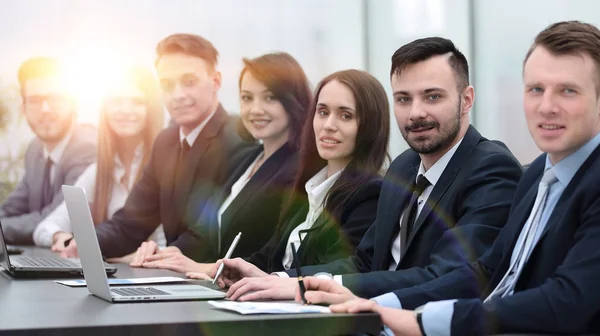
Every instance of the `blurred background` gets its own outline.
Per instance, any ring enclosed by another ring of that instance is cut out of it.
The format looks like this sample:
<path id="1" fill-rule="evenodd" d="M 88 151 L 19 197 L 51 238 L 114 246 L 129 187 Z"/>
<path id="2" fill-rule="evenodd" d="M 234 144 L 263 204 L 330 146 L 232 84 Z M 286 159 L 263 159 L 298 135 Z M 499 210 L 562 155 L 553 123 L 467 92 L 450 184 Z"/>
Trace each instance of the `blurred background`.
<path id="1" fill-rule="evenodd" d="M 10 187 L 20 178 L 23 152 L 32 135 L 20 113 L 20 99 L 16 77 L 19 65 L 28 58 L 41 55 L 58 57 L 65 61 L 72 72 L 80 107 L 79 121 L 96 124 L 98 119 L 98 102 L 107 71 L 125 64 L 136 63 L 153 68 L 155 43 L 168 35 L 179 32 L 199 34 L 211 41 L 220 52 L 219 67 L 223 75 L 223 86 L 220 92 L 221 101 L 228 111 L 235 114 L 239 109 L 237 83 L 243 57 L 254 57 L 271 51 L 285 51 L 293 55 L 304 68 L 313 86 L 323 77 L 334 71 L 350 68 L 367 70 L 381 81 L 391 98 L 389 79 L 390 57 L 398 47 L 417 38 L 436 35 L 450 38 L 468 58 L 476 97 L 471 116 L 472 122 L 485 137 L 504 141 L 522 163 L 528 163 L 540 153 L 529 136 L 523 115 L 521 71 L 523 58 L 535 35 L 552 22 L 569 19 L 583 20 L 600 26 L 600 1 L 595 0 L 333 0 L 102 0 L 21 0 L 2 2 L 0 13 L 0 44 L 2 48 L 0 67 L 0 183 Z M 390 153 L 393 158 L 408 147 L 393 122 Z"/>

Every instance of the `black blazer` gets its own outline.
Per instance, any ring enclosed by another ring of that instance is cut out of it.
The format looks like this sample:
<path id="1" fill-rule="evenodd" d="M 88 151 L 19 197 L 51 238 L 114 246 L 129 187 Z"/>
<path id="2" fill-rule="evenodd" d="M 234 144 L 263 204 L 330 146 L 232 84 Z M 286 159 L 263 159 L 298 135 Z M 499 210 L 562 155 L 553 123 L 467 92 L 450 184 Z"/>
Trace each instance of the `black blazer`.
<path id="1" fill-rule="evenodd" d="M 304 237 L 297 252 L 300 260 L 300 265 L 312 265 L 326 263 L 351 255 L 362 238 L 375 219 L 375 214 L 380 192 L 382 180 L 380 177 L 372 177 L 365 183 L 351 196 L 343 207 L 339 225 L 327 225 L 331 219 L 324 210 Z M 290 234 L 299 225 L 305 221 L 308 211 L 308 202 L 304 198 L 304 204 L 285 222 L 280 231 L 274 235 L 263 249 L 249 257 L 247 261 L 255 265 L 267 273 L 284 271 L 282 263 Z"/>
<path id="2" fill-rule="evenodd" d="M 598 146 L 577 172 L 560 197 L 516 285 L 513 295 L 483 304 L 481 300 L 485 299 L 497 285 L 508 269 L 512 253 L 520 233 L 531 211 L 545 165 L 546 155 L 542 155 L 531 164 L 518 186 L 507 223 L 491 249 L 474 263 L 464 266 L 429 284 L 416 288 L 396 292 L 404 308 L 410 309 L 428 301 L 455 298 L 481 298 L 460 300 L 455 303 L 452 324 L 452 335 L 481 335 L 491 333 L 540 333 L 567 334 L 600 333 L 600 291 L 597 286 L 600 275 L 600 204 L 600 146 Z"/>
<path id="3" fill-rule="evenodd" d="M 231 169 L 231 158 L 248 145 L 242 141 L 235 129 L 235 125 L 220 104 L 218 110 L 202 130 L 188 153 L 180 176 L 176 180 L 175 173 L 180 150 L 179 126 L 168 127 L 160 132 L 155 140 L 150 158 L 144 169 L 141 179 L 133 188 L 123 208 L 114 214 L 109 221 L 99 224 L 96 229 L 101 250 L 106 257 L 118 257 L 134 252 L 162 222 L 168 245 L 177 246 L 185 255 L 193 255 L 193 249 L 197 244 L 197 238 L 188 227 L 196 222 L 199 210 L 215 190 L 223 185 Z"/>
<path id="4" fill-rule="evenodd" d="M 212 262 L 224 256 L 237 233 L 242 231 L 242 236 L 232 256 L 247 257 L 261 249 L 267 242 L 273 234 L 278 222 L 281 210 L 282 200 L 293 183 L 298 167 L 298 151 L 289 144 L 285 144 L 268 158 L 255 173 L 238 195 L 223 213 L 221 224 L 221 244 L 219 252 L 219 238 L 218 215 L 219 208 L 231 192 L 231 187 L 242 176 L 249 166 L 263 150 L 263 145 L 255 146 L 240 153 L 241 159 L 221 191 L 216 193 L 204 207 L 194 228 L 199 238 L 199 243 L 195 248 L 194 259 L 200 262 Z"/>
<path id="5" fill-rule="evenodd" d="M 407 240 L 407 245 L 395 273 L 388 271 L 392 259 L 391 248 L 399 229 L 399 217 L 409 200 L 421 160 L 415 151 L 409 149 L 394 160 L 384 180 L 377 212 L 377 220 L 362 240 L 354 256 L 326 265 L 302 269 L 307 274 L 325 271 L 335 274 L 344 274 L 342 282 L 359 296 L 372 297 L 400 288 L 411 287 L 428 281 L 476 259 L 489 249 L 506 221 L 517 184 L 522 174 L 521 166 L 512 154 L 502 143 L 485 139 L 471 126 L 432 191 Z"/>

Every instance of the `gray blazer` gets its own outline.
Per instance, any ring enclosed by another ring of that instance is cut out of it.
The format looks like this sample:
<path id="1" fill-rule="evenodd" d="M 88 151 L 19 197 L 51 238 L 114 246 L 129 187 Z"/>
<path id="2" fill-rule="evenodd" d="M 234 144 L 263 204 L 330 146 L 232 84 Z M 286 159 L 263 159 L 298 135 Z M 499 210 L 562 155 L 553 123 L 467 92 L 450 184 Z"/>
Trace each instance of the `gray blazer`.
<path id="1" fill-rule="evenodd" d="M 0 207 L 0 219 L 7 244 L 24 245 L 33 244 L 32 234 L 38 224 L 60 204 L 63 200 L 61 188 L 62 184 L 73 185 L 87 166 L 95 161 L 97 137 L 95 128 L 89 125 L 75 125 L 72 136 L 68 143 L 60 162 L 55 167 L 53 181 L 51 186 L 54 196 L 49 204 L 42 204 L 42 194 L 45 160 L 43 153 L 43 146 L 40 140 L 36 138 L 30 143 L 25 155 L 25 175 L 16 188 Z"/>

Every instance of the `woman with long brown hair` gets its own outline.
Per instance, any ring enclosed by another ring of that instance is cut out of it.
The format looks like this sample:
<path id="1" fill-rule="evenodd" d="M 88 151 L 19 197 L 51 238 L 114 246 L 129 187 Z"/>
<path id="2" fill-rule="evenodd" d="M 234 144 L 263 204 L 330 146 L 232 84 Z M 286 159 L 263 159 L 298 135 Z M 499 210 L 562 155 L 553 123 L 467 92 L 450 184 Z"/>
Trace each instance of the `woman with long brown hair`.
<path id="1" fill-rule="evenodd" d="M 285 297 L 292 298 L 298 281 L 266 276 L 272 273 L 287 270 L 296 262 L 303 266 L 326 263 L 352 255 L 363 236 L 374 221 L 382 181 L 381 172 L 387 155 L 390 127 L 389 105 L 384 88 L 374 77 L 364 71 L 346 70 L 331 74 L 321 81 L 316 90 L 315 97 L 302 137 L 300 172 L 294 186 L 295 194 L 284 208 L 281 223 L 272 239 L 263 249 L 245 260 L 235 259 L 226 260 L 225 272 L 218 280 L 221 287 L 232 285 L 228 293 L 229 298 L 248 300 Z M 291 244 L 298 249 L 299 259 L 294 261 Z M 220 262 L 216 262 L 208 275 L 214 277 Z M 188 276 L 203 278 L 204 274 L 188 274 Z"/>
<path id="2" fill-rule="evenodd" d="M 75 184 L 85 189 L 95 225 L 108 219 L 123 206 L 130 191 L 142 174 L 142 169 L 149 157 L 154 139 L 163 126 L 164 118 L 164 110 L 157 81 L 151 72 L 143 68 L 133 67 L 123 74 L 123 78 L 116 80 L 106 94 L 101 110 L 98 128 L 98 149 L 96 163 L 91 165 L 84 171 Z M 51 246 L 53 251 L 60 251 L 64 248 L 65 242 L 72 238 L 71 224 L 64 201 L 36 227 L 33 237 L 37 246 Z M 160 226 L 150 238 L 164 245 L 166 240 Z"/>

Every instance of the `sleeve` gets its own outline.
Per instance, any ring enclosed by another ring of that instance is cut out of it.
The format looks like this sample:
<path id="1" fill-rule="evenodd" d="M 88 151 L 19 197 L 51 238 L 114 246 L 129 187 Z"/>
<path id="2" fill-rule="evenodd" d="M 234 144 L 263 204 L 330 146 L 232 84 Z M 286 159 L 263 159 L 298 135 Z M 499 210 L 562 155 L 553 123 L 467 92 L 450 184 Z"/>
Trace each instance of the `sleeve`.
<path id="1" fill-rule="evenodd" d="M 45 247 L 51 247 L 53 243 L 53 237 L 56 232 L 72 232 L 72 229 L 68 212 L 64 201 L 39 224 L 34 231 L 33 238 L 35 245 Z M 74 185 L 84 189 L 88 200 L 88 205 L 92 201 L 97 168 L 96 164 L 90 164 L 77 180 Z"/>
<path id="2" fill-rule="evenodd" d="M 11 208 L 8 212 L 15 215 L 3 218 L 2 223 L 6 241 L 10 244 L 21 245 L 29 245 L 34 244 L 33 233 L 38 224 L 64 201 L 61 190 L 55 194 L 51 202 L 39 211 L 34 211 L 17 214 L 21 211 L 25 209 L 22 203 L 25 198 L 27 198 L 30 191 L 24 179 L 17 189 L 15 196 L 5 208 Z M 62 184 L 73 185 L 86 168 L 95 160 L 95 151 L 84 152 L 72 162 L 65 167 L 66 173 Z"/>
<path id="3" fill-rule="evenodd" d="M 487 156 L 475 169 L 470 172 L 470 177 L 466 181 L 464 196 L 459 202 L 462 206 L 456 225 L 443 234 L 436 244 L 430 255 L 428 265 L 421 267 L 413 267 L 392 272 L 386 271 L 381 271 L 359 274 L 345 275 L 343 279 L 345 285 L 357 295 L 364 297 L 371 297 L 395 290 L 417 286 L 440 277 L 475 260 L 490 249 L 507 220 L 514 195 L 518 182 L 522 174 L 521 168 L 512 157 L 502 153 Z"/>
<path id="4" fill-rule="evenodd" d="M 160 185 L 157 178 L 156 165 L 163 164 L 158 156 L 156 144 L 160 142 L 160 133 L 152 150 L 151 156 L 143 171 L 141 178 L 134 186 L 127 199 L 124 206 L 114 214 L 111 219 L 96 226 L 96 231 L 102 252 L 105 257 L 120 257 L 134 252 L 139 246 L 143 242 L 151 235 L 160 224 L 161 220 L 160 211 Z"/>

